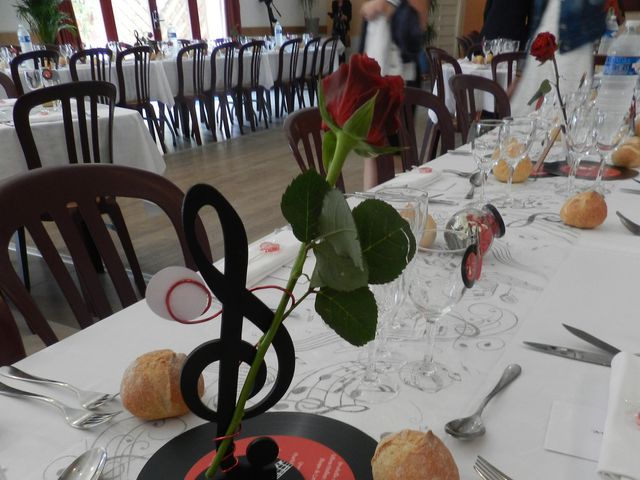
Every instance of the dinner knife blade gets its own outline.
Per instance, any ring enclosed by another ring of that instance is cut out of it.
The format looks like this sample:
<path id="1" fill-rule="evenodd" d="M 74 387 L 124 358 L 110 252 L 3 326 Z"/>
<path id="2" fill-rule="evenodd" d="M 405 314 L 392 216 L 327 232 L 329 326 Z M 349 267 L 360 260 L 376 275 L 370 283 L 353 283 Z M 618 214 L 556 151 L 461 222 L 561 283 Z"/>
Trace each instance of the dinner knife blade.
<path id="1" fill-rule="evenodd" d="M 584 351 L 565 347 L 545 344 L 534 342 L 524 341 L 523 343 L 530 347 L 539 351 L 569 359 L 581 361 L 595 364 L 610 367 L 613 356 L 608 354 Z"/>
<path id="2" fill-rule="evenodd" d="M 613 355 L 615 355 L 621 351 L 617 348 L 582 330 L 572 326 L 565 324 L 562 325 L 570 332 L 579 338 Z"/>
<path id="3" fill-rule="evenodd" d="M 627 193 L 638 194 L 640 194 L 640 189 L 626 188 L 620 188 L 620 191 Z"/>

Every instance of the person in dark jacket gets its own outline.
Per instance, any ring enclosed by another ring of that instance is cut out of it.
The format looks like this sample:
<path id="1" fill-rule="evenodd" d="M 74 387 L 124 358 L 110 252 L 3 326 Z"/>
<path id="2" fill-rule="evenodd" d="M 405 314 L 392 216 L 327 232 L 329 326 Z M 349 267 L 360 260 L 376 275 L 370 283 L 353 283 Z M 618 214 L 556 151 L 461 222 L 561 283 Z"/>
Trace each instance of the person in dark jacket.
<path id="1" fill-rule="evenodd" d="M 333 22 L 332 31 L 332 35 L 339 37 L 345 47 L 350 47 L 350 38 L 349 33 L 350 27 L 350 23 L 352 16 L 352 6 L 350 0 L 332 0 L 331 12 L 328 13 Z M 340 63 L 344 62 L 345 58 L 344 53 L 340 57 Z"/>
<path id="2" fill-rule="evenodd" d="M 527 41 L 529 30 L 529 22 L 532 14 L 533 0 L 487 0 L 484 12 L 484 23 L 481 32 L 482 37 L 486 39 L 505 38 L 520 41 L 521 48 L 524 48 Z"/>

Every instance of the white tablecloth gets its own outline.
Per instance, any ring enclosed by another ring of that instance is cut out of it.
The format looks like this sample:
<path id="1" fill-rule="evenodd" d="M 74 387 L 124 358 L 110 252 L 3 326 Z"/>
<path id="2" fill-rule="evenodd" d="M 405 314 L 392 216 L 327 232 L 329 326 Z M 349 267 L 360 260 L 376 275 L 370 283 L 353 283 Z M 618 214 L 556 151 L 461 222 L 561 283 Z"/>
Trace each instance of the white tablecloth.
<path id="1" fill-rule="evenodd" d="M 161 174 L 164 172 L 166 165 L 143 120 L 137 111 L 115 107 L 113 133 L 113 163 L 139 168 Z M 68 163 L 61 112 L 53 112 L 46 115 L 36 114 L 38 123 L 33 125 L 34 137 L 39 150 L 43 166 L 63 165 Z M 13 125 L 5 123 L 0 124 L 0 179 L 26 172 L 27 167 L 21 147 Z M 12 119 L 12 102 L 5 100 L 0 102 L 0 121 L 8 121 Z M 99 105 L 99 121 L 107 122 L 107 107 Z"/>
<path id="2" fill-rule="evenodd" d="M 472 467 L 478 453 L 517 480 L 562 479 L 598 480 L 595 462 L 545 450 L 545 437 L 552 404 L 556 401 L 593 407 L 606 411 L 610 368 L 563 359 L 530 350 L 521 343 L 525 339 L 585 349 L 592 348 L 563 329 L 563 322 L 582 328 L 624 350 L 639 351 L 640 331 L 637 326 L 637 273 L 640 268 L 639 238 L 629 235 L 612 212 L 619 209 L 640 220 L 640 196 L 614 192 L 607 199 L 611 214 L 597 230 L 583 231 L 564 226 L 557 215 L 563 199 L 554 192 L 566 179 L 539 179 L 515 187 L 515 194 L 525 200 L 525 209 L 501 209 L 507 228 L 506 236 L 495 242 L 483 268 L 484 287 L 471 289 L 453 311 L 443 319 L 437 335 L 436 356 L 451 369 L 446 388 L 432 395 L 402 384 L 398 397 L 386 404 L 368 405 L 351 396 L 356 376 L 364 370 L 358 359 L 359 351 L 337 338 L 313 312 L 311 301 L 302 305 L 286 323 L 296 345 L 296 374 L 289 391 L 277 406 L 279 410 L 311 412 L 342 420 L 378 439 L 383 433 L 408 428 L 433 430 L 451 448 L 463 480 L 476 480 Z M 169 439 L 202 421 L 191 415 L 166 422 L 142 423 L 125 412 L 110 424 L 89 432 L 70 429 L 55 410 L 18 399 L 0 397 L 0 459 L 9 480 L 32 478 L 51 479 L 71 458 L 91 446 L 105 446 L 111 459 L 104 479 L 134 479 L 147 458 Z M 18 363 L 31 373 L 66 380 L 86 388 L 109 392 L 117 392 L 124 369 L 136 356 L 153 349 L 168 348 L 184 352 L 217 335 L 217 323 L 188 326 L 156 318 L 142 301 Z M 483 415 L 487 428 L 485 437 L 464 443 L 447 436 L 442 429 L 448 420 L 471 413 L 509 363 L 520 363 L 524 373 L 491 403 Z M 429 210 L 437 219 L 445 219 L 464 205 L 468 181 L 446 173 L 428 187 L 431 194 L 443 193 L 458 206 L 432 205 Z M 394 332 L 392 340 L 408 334 L 414 340 L 403 342 L 401 350 L 410 359 L 421 358 L 424 346 L 411 328 Z M 471 157 L 449 154 L 434 162 L 433 167 L 474 169 Z M 72 403 L 73 397 L 60 390 L 11 381 L 6 382 L 33 391 L 45 391 Z M 288 271 L 286 266 L 259 283 L 283 284 Z M 216 373 L 206 370 L 205 379 L 210 388 L 208 395 L 214 395 Z M 488 193 L 494 197 L 505 189 L 491 178 Z M 277 293 L 261 292 L 261 297 L 274 307 Z M 630 180 L 610 186 L 635 186 Z"/>

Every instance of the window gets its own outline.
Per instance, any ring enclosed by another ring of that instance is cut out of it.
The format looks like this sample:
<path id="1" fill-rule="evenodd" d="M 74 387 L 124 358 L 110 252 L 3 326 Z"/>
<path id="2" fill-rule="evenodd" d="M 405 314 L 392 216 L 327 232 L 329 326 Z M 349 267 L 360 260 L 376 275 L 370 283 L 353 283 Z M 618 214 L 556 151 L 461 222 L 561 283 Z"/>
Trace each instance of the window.
<path id="1" fill-rule="evenodd" d="M 153 32 L 149 5 L 148 0 L 111 0 L 119 40 L 131 44 L 135 42 L 134 31 L 137 31 L 141 37 L 146 37 L 148 32 Z"/>
<path id="2" fill-rule="evenodd" d="M 188 0 L 156 0 L 161 22 L 162 35 L 163 39 L 168 39 L 167 30 L 170 24 L 176 29 L 178 39 L 192 39 L 192 32 L 190 20 Z"/>
<path id="3" fill-rule="evenodd" d="M 78 28 L 80 37 L 85 44 L 85 48 L 96 47 L 104 47 L 107 43 L 107 36 L 101 8 L 100 4 L 100 0 L 72 0 L 73 10 L 78 24 Z"/>
<path id="4" fill-rule="evenodd" d="M 227 29 L 225 23 L 225 14 L 224 1 L 219 1 L 197 0 L 197 6 L 199 14 L 200 26 L 202 37 L 208 39 L 214 39 L 228 36 Z"/>

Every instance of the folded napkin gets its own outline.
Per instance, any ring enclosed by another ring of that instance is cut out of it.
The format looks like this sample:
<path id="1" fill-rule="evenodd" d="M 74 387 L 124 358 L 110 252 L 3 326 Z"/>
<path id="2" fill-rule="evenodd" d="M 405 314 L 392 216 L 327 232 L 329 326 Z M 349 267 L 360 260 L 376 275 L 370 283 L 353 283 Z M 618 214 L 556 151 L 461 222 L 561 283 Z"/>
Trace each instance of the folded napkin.
<path id="1" fill-rule="evenodd" d="M 435 170 L 430 167 L 424 166 L 417 167 L 408 172 L 399 175 L 372 190 L 374 191 L 380 188 L 401 186 L 405 186 L 411 188 L 421 189 L 439 180 L 442 174 L 439 170 Z"/>
<path id="2" fill-rule="evenodd" d="M 629 353 L 623 352 L 616 355 L 612 361 L 609 394 L 609 400 L 603 438 L 598 465 L 598 472 L 602 478 L 610 480 L 640 480 L 640 427 L 636 422 L 635 416 L 640 410 L 640 358 Z"/>
<path id="3" fill-rule="evenodd" d="M 249 246 L 248 255 L 249 258 L 246 284 L 247 288 L 253 287 L 265 278 L 289 262 L 295 259 L 299 249 L 300 243 L 295 237 L 290 229 L 285 229 L 271 234 L 255 242 Z M 222 271 L 224 270 L 224 259 L 215 263 L 216 268 Z M 274 245 L 278 245 L 277 249 Z"/>

